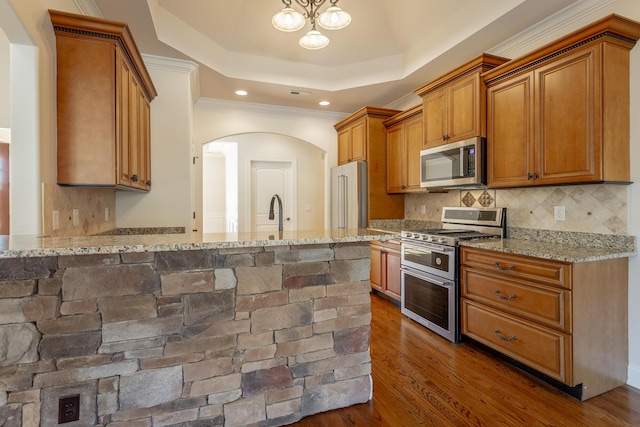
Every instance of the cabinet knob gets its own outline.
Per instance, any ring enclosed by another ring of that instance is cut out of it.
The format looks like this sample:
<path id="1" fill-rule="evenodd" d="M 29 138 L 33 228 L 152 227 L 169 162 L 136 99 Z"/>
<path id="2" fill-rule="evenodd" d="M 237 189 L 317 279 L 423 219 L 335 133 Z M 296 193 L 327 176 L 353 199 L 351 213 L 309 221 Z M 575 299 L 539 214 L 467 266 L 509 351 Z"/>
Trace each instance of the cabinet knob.
<path id="1" fill-rule="evenodd" d="M 134 182 L 138 182 L 138 176 L 139 175 L 135 174 L 133 176 L 132 174 L 131 181 Z"/>
<path id="2" fill-rule="evenodd" d="M 149 179 L 146 183 L 147 186 L 151 186 L 151 182 Z"/>
<path id="3" fill-rule="evenodd" d="M 533 179 L 538 179 L 539 177 L 540 176 L 536 173 L 530 174 L 532 173 L 527 173 L 527 178 L 528 180 Z"/>

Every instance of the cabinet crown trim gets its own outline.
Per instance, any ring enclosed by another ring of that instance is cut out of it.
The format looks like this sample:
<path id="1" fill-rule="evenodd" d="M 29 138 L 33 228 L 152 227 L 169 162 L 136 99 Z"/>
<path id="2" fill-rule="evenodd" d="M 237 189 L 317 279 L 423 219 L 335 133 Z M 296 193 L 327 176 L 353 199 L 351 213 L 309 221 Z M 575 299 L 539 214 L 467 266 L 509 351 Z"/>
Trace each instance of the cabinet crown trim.
<path id="1" fill-rule="evenodd" d="M 479 56 L 456 68 L 436 79 L 414 90 L 414 92 L 421 97 L 434 90 L 442 86 L 476 71 L 484 72 L 490 70 L 507 62 L 510 59 L 485 53 L 484 53 Z"/>
<path id="2" fill-rule="evenodd" d="M 410 118 L 414 116 L 421 116 L 422 112 L 423 112 L 423 108 L 422 104 L 421 104 L 409 109 L 401 112 L 391 117 L 383 122 L 383 126 L 387 127 L 391 126 L 397 123 L 405 120 Z"/>
<path id="3" fill-rule="evenodd" d="M 384 119 L 393 116 L 403 111 L 398 110 L 381 108 L 375 107 L 365 106 L 339 122 L 334 125 L 334 128 L 338 131 L 343 128 L 351 124 L 356 121 L 361 119 L 365 117 L 375 117 Z"/>
<path id="4" fill-rule="evenodd" d="M 112 40 L 120 45 L 132 63 L 137 73 L 140 78 L 149 101 L 153 100 L 157 96 L 157 92 L 149 75 L 141 55 L 127 24 L 122 22 L 58 11 L 49 9 L 50 17 L 56 36 L 77 34 L 80 35 Z"/>
<path id="5" fill-rule="evenodd" d="M 615 14 L 612 14 L 591 24 L 573 32 L 553 42 L 547 44 L 522 57 L 510 61 L 485 72 L 481 75 L 486 85 L 490 85 L 543 63 L 565 53 L 588 44 L 608 41 L 632 49 L 640 37 L 640 23 Z"/>

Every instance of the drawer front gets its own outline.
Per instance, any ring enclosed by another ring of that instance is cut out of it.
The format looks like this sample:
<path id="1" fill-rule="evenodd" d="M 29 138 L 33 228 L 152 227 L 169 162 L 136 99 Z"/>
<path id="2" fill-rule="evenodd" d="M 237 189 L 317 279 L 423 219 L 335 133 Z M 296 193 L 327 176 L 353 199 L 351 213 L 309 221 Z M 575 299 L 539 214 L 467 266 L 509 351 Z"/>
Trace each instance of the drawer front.
<path id="1" fill-rule="evenodd" d="M 471 338 L 551 377 L 568 385 L 572 386 L 571 351 L 571 336 L 563 333 L 539 326 L 527 321 L 473 302 L 462 299 L 462 333 Z"/>
<path id="2" fill-rule="evenodd" d="M 462 296 L 509 313 L 570 333 L 572 332 L 571 317 L 571 291 L 559 288 L 540 285 L 522 281 L 505 279 L 502 275 L 488 273 L 484 270 L 462 267 L 460 276 L 461 292 Z"/>
<path id="3" fill-rule="evenodd" d="M 557 261 L 543 259 L 509 254 L 490 250 L 486 250 L 474 248 L 461 247 L 461 264 L 467 266 L 482 268 L 502 274 L 506 277 L 512 277 L 530 280 L 549 285 L 570 288 L 571 286 L 571 264 Z"/>

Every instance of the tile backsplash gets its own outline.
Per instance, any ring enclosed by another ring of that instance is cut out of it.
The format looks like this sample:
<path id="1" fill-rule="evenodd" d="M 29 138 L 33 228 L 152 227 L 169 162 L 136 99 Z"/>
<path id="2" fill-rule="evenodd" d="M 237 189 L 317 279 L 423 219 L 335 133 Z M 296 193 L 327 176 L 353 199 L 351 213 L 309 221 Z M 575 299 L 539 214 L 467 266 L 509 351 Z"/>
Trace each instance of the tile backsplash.
<path id="1" fill-rule="evenodd" d="M 583 185 L 504 189 L 454 190 L 444 193 L 414 193 L 405 195 L 405 219 L 439 221 L 441 217 L 441 206 L 507 207 L 507 226 L 511 227 L 623 235 L 627 234 L 629 185 L 609 184 Z M 565 221 L 554 220 L 554 206 L 565 206 Z"/>
<path id="2" fill-rule="evenodd" d="M 49 183 L 44 183 L 42 188 L 43 194 L 43 230 L 45 235 L 52 236 L 76 236 L 100 234 L 116 228 L 115 212 L 116 206 L 115 189 L 65 187 Z M 54 230 L 54 211 L 57 211 L 58 227 Z M 73 209 L 77 209 L 77 225 L 74 225 Z"/>

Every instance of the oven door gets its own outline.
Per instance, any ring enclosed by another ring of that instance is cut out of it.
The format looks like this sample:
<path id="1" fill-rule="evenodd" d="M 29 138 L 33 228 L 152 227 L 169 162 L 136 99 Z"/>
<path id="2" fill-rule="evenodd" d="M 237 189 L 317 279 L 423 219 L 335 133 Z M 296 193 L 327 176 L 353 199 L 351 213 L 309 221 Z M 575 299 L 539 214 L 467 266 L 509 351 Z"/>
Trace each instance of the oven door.
<path id="1" fill-rule="evenodd" d="M 446 246 L 407 239 L 403 239 L 401 249 L 401 262 L 403 267 L 408 267 L 420 271 L 424 271 L 433 275 L 443 277 L 454 282 L 457 276 L 456 265 L 456 247 Z"/>
<path id="2" fill-rule="evenodd" d="M 452 342 L 459 342 L 458 305 L 458 292 L 455 283 L 426 273 L 403 267 L 401 271 L 402 275 L 401 312 L 405 315 Z"/>

